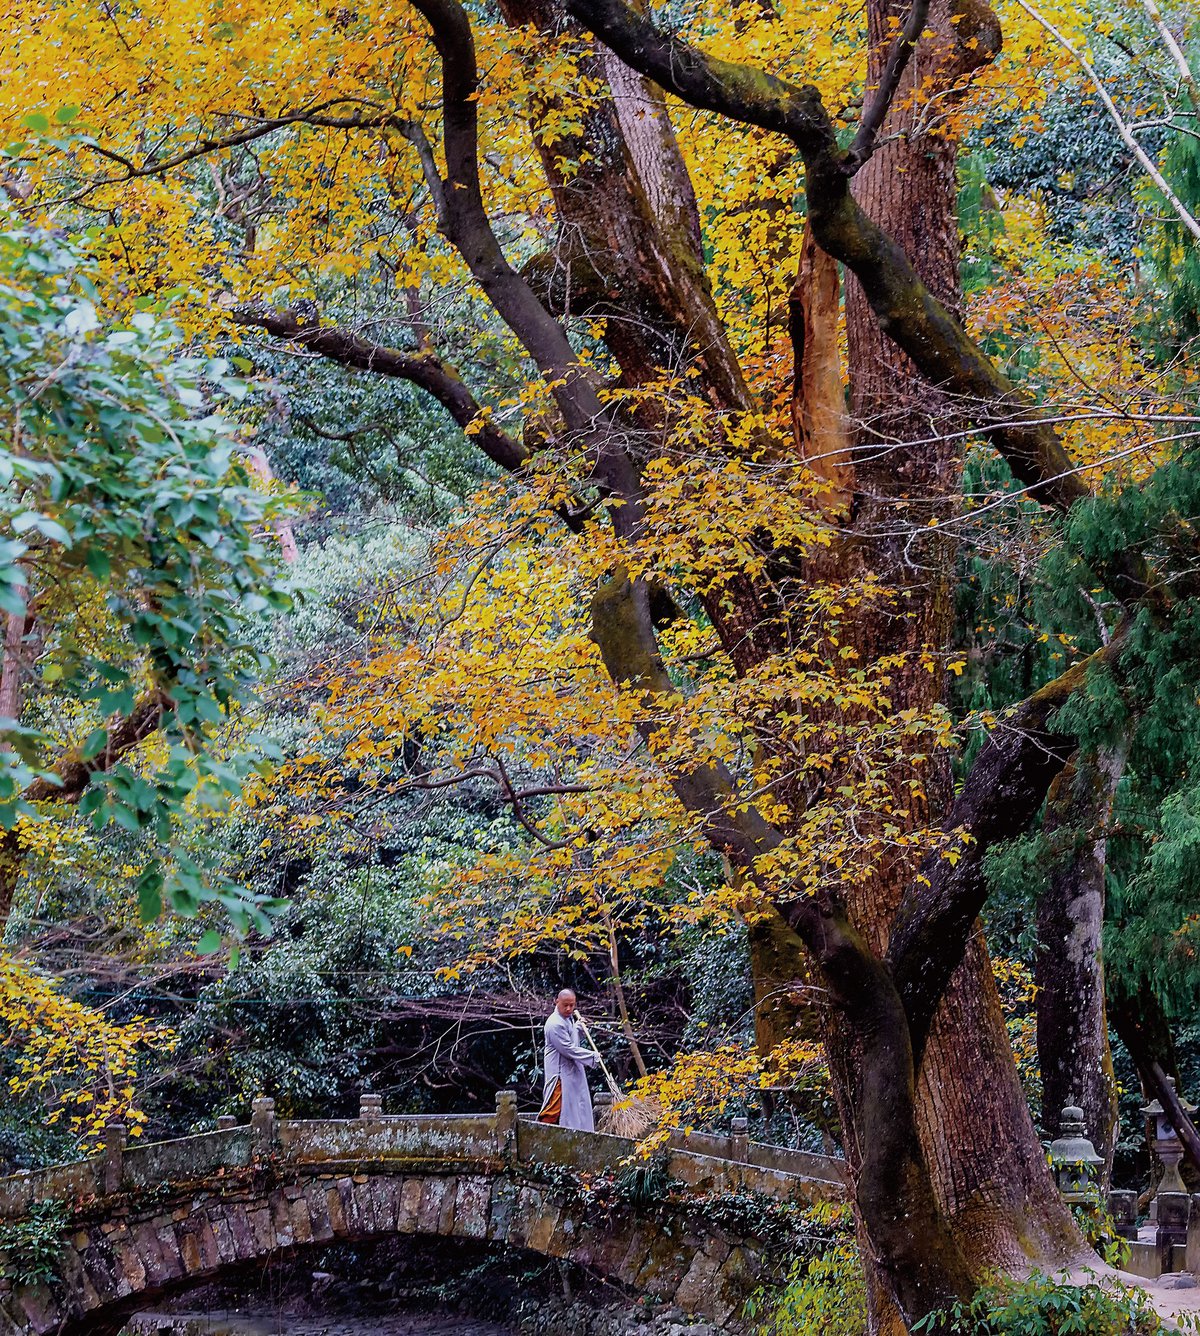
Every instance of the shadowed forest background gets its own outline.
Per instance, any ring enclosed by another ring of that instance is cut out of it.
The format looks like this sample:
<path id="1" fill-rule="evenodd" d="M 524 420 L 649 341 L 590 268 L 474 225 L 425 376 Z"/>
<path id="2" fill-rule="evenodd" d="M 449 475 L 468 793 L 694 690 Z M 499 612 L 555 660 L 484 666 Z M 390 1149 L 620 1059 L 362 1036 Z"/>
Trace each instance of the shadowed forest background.
<path id="1" fill-rule="evenodd" d="M 267 1093 L 283 1116 L 352 1117 L 368 1091 L 393 1112 L 491 1110 L 499 1088 L 539 1103 L 541 1024 L 559 987 L 574 987 L 616 1078 L 660 1110 L 648 1155 L 674 1127 L 719 1128 L 743 1114 L 754 1138 L 847 1157 L 855 1206 L 823 1221 L 771 1330 L 848 1331 L 960 1330 L 948 1314 L 985 1285 L 1120 1252 L 1103 1213 L 1066 1207 L 1045 1164 L 1064 1106 L 1079 1103 L 1109 1186 L 1149 1189 L 1153 1168 L 1141 1105 L 1200 1092 L 1200 569 L 1197 374 L 1200 370 L 1200 33 L 1188 6 L 1101 0 L 1096 6 L 813 0 L 635 10 L 616 0 L 277 6 L 41 0 L 1 16 L 0 414 L 5 425 L 0 790 L 0 1167 L 11 1173 L 95 1150 L 112 1118 L 149 1140 L 201 1129 Z M 1186 1125 L 1184 1177 L 1200 1185 L 1200 1139 Z"/>

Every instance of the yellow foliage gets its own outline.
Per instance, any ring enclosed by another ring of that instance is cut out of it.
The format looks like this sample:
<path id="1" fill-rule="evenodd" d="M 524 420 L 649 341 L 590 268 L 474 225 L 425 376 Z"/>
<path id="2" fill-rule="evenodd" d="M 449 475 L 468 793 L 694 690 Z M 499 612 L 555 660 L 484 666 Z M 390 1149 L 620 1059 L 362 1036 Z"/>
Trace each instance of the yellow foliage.
<path id="1" fill-rule="evenodd" d="M 135 1099 L 139 1064 L 148 1052 L 168 1053 L 176 1042 L 171 1030 L 137 1014 L 125 1023 L 113 1023 L 101 1011 L 66 996 L 56 982 L 9 955 L 0 953 L 0 1020 L 7 1035 L 5 1045 L 13 1050 L 14 1075 L 8 1081 L 12 1095 L 39 1097 L 47 1104 L 47 1124 L 64 1122 L 85 1153 L 101 1145 L 106 1122 L 124 1122 L 133 1138 L 141 1135 L 147 1118 Z"/>
<path id="2" fill-rule="evenodd" d="M 821 1048 L 798 1039 L 789 1039 L 780 1043 L 766 1058 L 753 1049 L 737 1043 L 725 1043 L 712 1050 L 698 1050 L 681 1054 L 668 1070 L 652 1073 L 638 1082 L 629 1095 L 659 1111 L 657 1124 L 639 1144 L 639 1154 L 649 1155 L 666 1143 L 673 1131 L 689 1131 L 726 1113 L 731 1102 L 743 1099 L 748 1091 L 784 1086 L 826 1089 L 830 1077 Z"/>

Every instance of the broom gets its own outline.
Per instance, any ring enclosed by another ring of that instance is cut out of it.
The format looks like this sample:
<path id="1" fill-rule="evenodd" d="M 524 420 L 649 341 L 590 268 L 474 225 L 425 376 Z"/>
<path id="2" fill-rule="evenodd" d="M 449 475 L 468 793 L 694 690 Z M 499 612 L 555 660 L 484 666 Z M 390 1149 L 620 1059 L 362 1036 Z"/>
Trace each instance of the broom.
<path id="1" fill-rule="evenodd" d="M 597 1130 L 603 1133 L 633 1140 L 640 1140 L 647 1135 L 659 1120 L 661 1109 L 656 1100 L 626 1095 L 610 1073 L 582 1015 L 577 1012 L 576 1017 L 593 1052 L 613 1099 L 613 1103 L 602 1114 Z"/>

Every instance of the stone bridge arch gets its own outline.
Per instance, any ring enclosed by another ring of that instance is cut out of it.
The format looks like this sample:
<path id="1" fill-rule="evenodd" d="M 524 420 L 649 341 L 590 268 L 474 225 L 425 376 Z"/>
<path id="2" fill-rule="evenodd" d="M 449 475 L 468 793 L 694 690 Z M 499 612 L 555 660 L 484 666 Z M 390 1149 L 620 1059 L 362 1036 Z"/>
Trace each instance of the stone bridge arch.
<path id="1" fill-rule="evenodd" d="M 366 1096 L 360 1119 L 341 1121 L 275 1120 L 271 1100 L 256 1100 L 252 1123 L 129 1150 L 121 1128 L 110 1128 L 107 1151 L 91 1160 L 0 1180 L 0 1222 L 21 1220 L 37 1200 L 61 1202 L 69 1220 L 54 1285 L 21 1283 L 10 1267 L 0 1268 L 0 1334 L 96 1333 L 155 1298 L 305 1248 L 407 1235 L 452 1238 L 569 1260 L 634 1292 L 649 1293 L 722 1324 L 736 1317 L 750 1292 L 776 1275 L 767 1223 L 772 1202 L 808 1203 L 844 1195 L 840 1162 L 750 1143 L 745 1136 L 688 1138 L 670 1148 L 664 1169 L 675 1188 L 667 1202 L 641 1210 L 620 1201 L 607 1211 L 583 1210 L 576 1192 L 580 1174 L 616 1172 L 633 1147 L 621 1138 L 574 1132 L 518 1119 L 514 1095 L 501 1091 L 495 1116 L 381 1116 L 378 1101 Z M 717 1223 L 705 1211 L 715 1202 L 726 1203 Z"/>

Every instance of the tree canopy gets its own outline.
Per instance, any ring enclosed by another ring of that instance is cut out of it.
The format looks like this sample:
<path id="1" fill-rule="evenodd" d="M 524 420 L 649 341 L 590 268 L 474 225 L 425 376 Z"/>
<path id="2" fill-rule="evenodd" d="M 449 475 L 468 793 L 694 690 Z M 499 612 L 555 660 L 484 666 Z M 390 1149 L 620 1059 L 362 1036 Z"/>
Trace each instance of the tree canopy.
<path id="1" fill-rule="evenodd" d="M 777 1135 L 836 1138 L 850 1165 L 874 1331 L 944 1330 L 990 1268 L 1071 1262 L 1086 1245 L 1051 1182 L 1038 1140 L 1079 1097 L 1108 1176 L 1121 1167 L 1113 1045 L 1153 1096 L 1191 1051 L 1200 606 L 1195 582 L 1197 161 L 1192 17 L 1155 6 L 794 2 L 636 9 L 619 0 L 414 0 L 406 7 L 48 3 L 7 16 L 0 350 L 10 480 L 0 572 L 6 638 L 5 950 L 30 951 L 52 972 L 82 919 L 143 995 L 128 1034 L 160 1050 L 164 1119 L 180 1117 L 222 1053 L 237 1053 L 229 1099 L 261 1081 L 300 1103 L 341 1100 L 371 1073 L 422 1099 L 414 1069 L 449 997 L 481 994 L 498 1013 L 563 973 L 607 998 L 615 1049 L 672 1126 L 749 1099 Z M 513 1039 L 483 1031 L 450 1084 L 507 1079 Z M 28 1015 L 13 1090 L 38 1090 L 53 1022 Z M 192 1010 L 181 1023 L 147 982 L 160 967 L 187 971 Z M 286 1023 L 288 1011 L 319 1016 L 319 1039 Z M 385 1022 L 415 1027 L 389 1051 Z M 46 1016 L 69 1002 L 48 983 Z"/>

